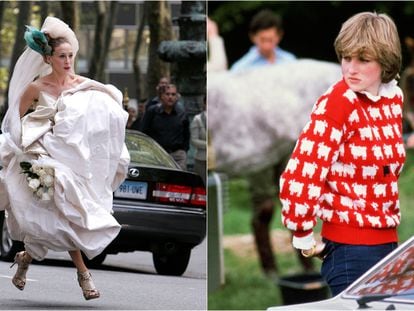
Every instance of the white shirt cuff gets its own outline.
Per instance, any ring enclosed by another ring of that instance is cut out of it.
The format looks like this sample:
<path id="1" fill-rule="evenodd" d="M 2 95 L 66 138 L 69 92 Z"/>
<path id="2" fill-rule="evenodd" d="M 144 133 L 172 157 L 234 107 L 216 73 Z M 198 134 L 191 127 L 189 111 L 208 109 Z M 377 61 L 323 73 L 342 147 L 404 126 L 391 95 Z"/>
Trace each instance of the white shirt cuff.
<path id="1" fill-rule="evenodd" d="M 307 235 L 302 237 L 299 237 L 293 236 L 292 243 L 294 248 L 299 249 L 307 250 L 312 248 L 316 243 L 315 239 L 314 238 L 313 232 L 311 232 Z"/>

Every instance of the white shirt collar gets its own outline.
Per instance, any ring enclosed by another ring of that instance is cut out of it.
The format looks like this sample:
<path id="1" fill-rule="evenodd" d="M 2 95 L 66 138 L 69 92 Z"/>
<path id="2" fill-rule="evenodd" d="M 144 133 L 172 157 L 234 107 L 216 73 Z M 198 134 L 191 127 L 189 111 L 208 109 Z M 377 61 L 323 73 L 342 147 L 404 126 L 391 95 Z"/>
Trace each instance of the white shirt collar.
<path id="1" fill-rule="evenodd" d="M 359 93 L 366 95 L 371 101 L 372 101 L 376 102 L 382 98 L 383 97 L 389 98 L 393 98 L 398 93 L 397 82 L 395 79 L 387 83 L 382 83 L 379 88 L 378 95 L 374 95 L 366 91 L 363 91 Z"/>

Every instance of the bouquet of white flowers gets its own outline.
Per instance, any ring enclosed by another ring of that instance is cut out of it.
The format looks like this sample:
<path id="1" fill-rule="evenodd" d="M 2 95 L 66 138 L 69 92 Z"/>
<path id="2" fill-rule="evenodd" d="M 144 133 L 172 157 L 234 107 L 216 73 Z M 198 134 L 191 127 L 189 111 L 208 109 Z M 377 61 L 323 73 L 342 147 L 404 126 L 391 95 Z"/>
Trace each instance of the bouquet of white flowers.
<path id="1" fill-rule="evenodd" d="M 29 187 L 35 195 L 37 197 L 42 200 L 46 201 L 50 200 L 53 196 L 54 192 L 54 167 L 43 166 L 35 164 L 32 165 L 30 162 L 21 162 L 20 165 L 22 171 L 26 176 L 27 181 Z"/>

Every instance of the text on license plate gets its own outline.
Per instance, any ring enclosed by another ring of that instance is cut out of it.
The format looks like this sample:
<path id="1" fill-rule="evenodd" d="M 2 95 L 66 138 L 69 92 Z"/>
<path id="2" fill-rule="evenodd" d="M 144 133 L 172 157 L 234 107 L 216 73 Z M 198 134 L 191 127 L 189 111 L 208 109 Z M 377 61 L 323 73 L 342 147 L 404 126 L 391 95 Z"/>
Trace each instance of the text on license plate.
<path id="1" fill-rule="evenodd" d="M 146 182 L 128 181 L 124 181 L 115 192 L 115 196 L 118 197 L 128 198 L 141 199 L 146 199 L 147 197 L 147 191 L 148 185 Z"/>

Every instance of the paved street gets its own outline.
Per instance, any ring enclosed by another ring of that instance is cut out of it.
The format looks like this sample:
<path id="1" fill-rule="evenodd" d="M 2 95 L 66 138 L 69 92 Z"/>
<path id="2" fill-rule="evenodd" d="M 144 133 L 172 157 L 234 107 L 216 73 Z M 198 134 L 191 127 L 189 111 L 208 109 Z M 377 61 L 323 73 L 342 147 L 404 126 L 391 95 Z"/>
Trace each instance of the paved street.
<path id="1" fill-rule="evenodd" d="M 123 253 L 116 255 L 108 255 L 101 269 L 91 269 L 95 283 L 101 292 L 101 298 L 89 301 L 84 300 L 76 279 L 76 271 L 66 254 L 62 253 L 50 253 L 45 261 L 40 264 L 31 265 L 28 274 L 28 281 L 24 291 L 20 291 L 12 285 L 11 280 L 16 268 L 9 269 L 10 263 L 0 261 L 0 310 L 14 310 L 21 309 L 36 310 L 40 309 L 59 310 L 67 309 L 74 310 L 117 310 L 206 310 L 206 240 L 202 244 L 193 249 L 189 266 L 182 277 L 169 277 L 157 275 L 153 266 L 151 254 L 145 252 Z"/>

